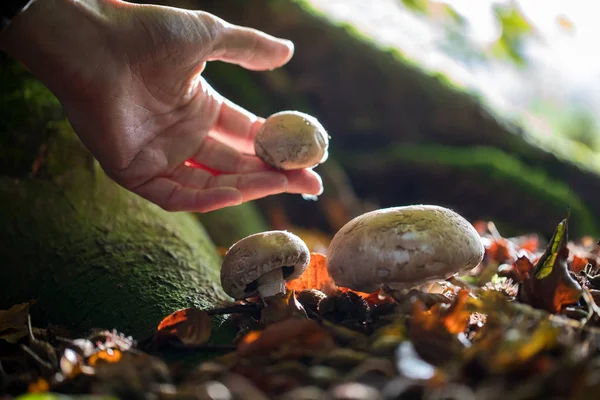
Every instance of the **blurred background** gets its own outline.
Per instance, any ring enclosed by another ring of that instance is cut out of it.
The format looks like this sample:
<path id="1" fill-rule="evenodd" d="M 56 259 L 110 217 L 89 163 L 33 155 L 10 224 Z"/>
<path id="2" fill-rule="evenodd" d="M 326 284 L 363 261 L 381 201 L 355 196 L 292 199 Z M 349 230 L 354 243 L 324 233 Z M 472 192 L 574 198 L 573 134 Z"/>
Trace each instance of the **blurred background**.
<path id="1" fill-rule="evenodd" d="M 329 161 L 316 169 L 325 181 L 325 192 L 316 202 L 296 195 L 281 195 L 198 216 L 215 242 L 222 248 L 251 233 L 271 228 L 302 230 L 317 242 L 323 243 L 352 217 L 376 208 L 421 203 L 438 204 L 454 209 L 470 220 L 494 221 L 504 235 L 538 233 L 548 237 L 571 208 L 570 229 L 575 236 L 600 234 L 600 142 L 597 112 L 600 106 L 600 60 L 593 51 L 598 28 L 589 3 L 582 0 L 556 1 L 377 0 L 370 3 L 358 0 L 157 0 L 152 3 L 208 11 L 232 23 L 252 27 L 295 42 L 295 56 L 284 68 L 258 73 L 220 62 L 209 63 L 203 75 L 218 91 L 249 110 L 264 117 L 281 110 L 298 110 L 317 116 L 331 136 Z M 20 176 L 19 167 L 29 173 L 39 151 L 39 141 L 29 143 L 28 135 L 0 137 L 3 175 Z M 56 115 L 27 105 L 27 129 L 49 128 L 43 118 Z M 13 87 L 23 101 L 49 95 L 33 84 L 21 89 Z M 3 129 L 16 131 L 5 117 Z M 31 160 L 18 157 L 31 152 Z M 48 96 L 47 103 L 56 106 Z"/>
<path id="2" fill-rule="evenodd" d="M 295 41 L 296 54 L 284 69 L 256 73 L 220 63 L 211 63 L 204 74 L 210 83 L 225 95 L 263 117 L 283 109 L 296 109 L 315 115 L 331 133 L 331 160 L 316 169 L 325 178 L 326 191 L 318 201 L 305 201 L 299 196 L 283 195 L 258 201 L 255 205 L 262 217 L 275 227 L 295 226 L 328 233 L 334 232 L 349 218 L 372 208 L 427 202 L 451 207 L 472 220 L 493 220 L 506 235 L 533 232 L 548 236 L 571 207 L 571 232 L 576 235 L 597 235 L 600 210 L 600 170 L 598 123 L 600 60 L 592 49 L 598 29 L 587 1 L 481 1 L 379 0 L 372 2 L 353 0 L 321 0 L 299 1 L 175 0 L 162 3 L 211 12 L 233 23 L 249 26 Z"/>

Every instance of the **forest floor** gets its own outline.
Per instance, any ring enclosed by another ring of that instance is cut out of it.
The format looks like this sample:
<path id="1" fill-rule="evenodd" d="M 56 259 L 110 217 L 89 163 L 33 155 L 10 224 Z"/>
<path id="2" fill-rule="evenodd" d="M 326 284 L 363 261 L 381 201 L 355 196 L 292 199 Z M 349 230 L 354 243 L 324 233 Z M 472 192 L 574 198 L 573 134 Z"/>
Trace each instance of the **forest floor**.
<path id="1" fill-rule="evenodd" d="M 474 223 L 484 243 L 485 255 L 482 263 L 468 274 L 437 283 L 428 292 L 383 290 L 368 294 L 337 287 L 327 273 L 325 255 L 312 252 L 309 267 L 301 278 L 288 282 L 288 292 L 278 299 L 276 320 L 265 321 L 263 301 L 251 299 L 214 310 L 178 309 L 164 319 L 150 338 L 133 338 L 112 330 L 97 330 L 84 337 L 75 337 L 59 326 L 35 327 L 28 315 L 34 304 L 20 304 L 0 313 L 0 399 L 68 398 L 81 395 L 135 399 L 500 399 L 592 399 L 600 386 L 600 262 L 600 246 L 591 238 L 568 240 L 568 217 L 558 224 L 555 234 L 546 244 L 536 234 L 504 239 L 491 223 Z M 212 315 L 229 314 L 238 334 L 230 344 L 213 344 L 210 340 Z"/>

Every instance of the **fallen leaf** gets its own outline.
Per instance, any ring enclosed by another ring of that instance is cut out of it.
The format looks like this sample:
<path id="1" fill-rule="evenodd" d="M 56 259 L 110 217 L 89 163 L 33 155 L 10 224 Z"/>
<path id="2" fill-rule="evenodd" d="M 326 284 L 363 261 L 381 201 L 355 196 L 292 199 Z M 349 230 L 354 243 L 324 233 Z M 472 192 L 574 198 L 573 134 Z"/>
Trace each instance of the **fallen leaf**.
<path id="1" fill-rule="evenodd" d="M 584 269 L 588 264 L 589 262 L 587 258 L 576 255 L 573 255 L 571 262 L 569 264 L 570 268 L 573 272 L 578 273 L 584 270 Z"/>
<path id="2" fill-rule="evenodd" d="M 336 287 L 328 273 L 326 263 L 326 255 L 319 253 L 311 252 L 309 265 L 301 276 L 297 279 L 290 281 L 286 284 L 288 290 L 294 290 L 297 292 L 308 289 L 315 289 L 320 290 L 326 293 L 330 292 L 332 287 Z"/>
<path id="3" fill-rule="evenodd" d="M 471 312 L 467 311 L 465 306 L 469 295 L 469 291 L 465 289 L 461 289 L 456 296 L 453 302 L 446 312 L 443 313 L 441 320 L 448 331 L 453 334 L 463 333 L 469 324 Z M 440 308 L 439 303 L 433 307 L 436 308 Z"/>
<path id="4" fill-rule="evenodd" d="M 37 380 L 30 383 L 27 390 L 30 393 L 43 393 L 47 392 L 50 388 L 48 381 L 42 378 L 37 379 Z"/>
<path id="5" fill-rule="evenodd" d="M 558 226 L 544 253 L 537 262 L 534 272 L 525 279 L 519 289 L 518 298 L 523 302 L 537 308 L 553 313 L 559 313 L 564 306 L 576 303 L 581 298 L 582 289 L 579 283 L 569 274 L 567 261 L 569 256 L 569 250 L 567 246 L 568 238 L 568 216 Z"/>
<path id="6" fill-rule="evenodd" d="M 250 339 L 243 338 L 238 347 L 239 356 L 266 355 L 273 351 L 279 350 L 283 345 L 309 350 L 318 351 L 334 347 L 333 340 L 327 331 L 316 322 L 308 319 L 291 318 L 270 325 L 256 338 L 257 333 L 251 332 L 246 335 L 253 335 Z"/>
<path id="7" fill-rule="evenodd" d="M 531 333 L 521 329 L 514 328 L 505 332 L 504 336 L 500 342 L 496 342 L 496 350 L 495 355 L 491 360 L 491 369 L 498 372 L 504 371 L 512 366 L 517 366 L 526 362 L 533 358 L 541 352 L 545 350 L 553 348 L 556 344 L 558 339 L 558 329 L 548 320 L 542 320 Z"/>
<path id="8" fill-rule="evenodd" d="M 295 296 L 295 292 L 292 288 L 285 293 L 263 298 L 264 305 L 261 312 L 260 322 L 265 325 L 292 317 L 299 318 L 308 318 L 305 310 Z"/>
<path id="9" fill-rule="evenodd" d="M 486 257 L 487 259 L 495 261 L 498 263 L 512 262 L 515 258 L 514 254 L 514 250 L 512 250 L 509 243 L 506 239 L 502 238 L 498 238 L 490 242 L 489 246 L 485 249 Z"/>
<path id="10" fill-rule="evenodd" d="M 428 310 L 422 301 L 415 299 L 412 310 L 409 328 L 409 337 L 416 350 L 423 359 L 435 365 L 447 362 L 457 357 L 464 348 L 464 344 L 458 339 L 458 335 L 450 333 L 442 322 L 438 311 L 433 308 Z"/>
<path id="11" fill-rule="evenodd" d="M 14 305 L 9 310 L 0 310 L 0 339 L 3 339 L 11 343 L 15 343 L 24 337 L 28 335 L 28 326 L 27 326 L 30 304 L 31 303 L 22 303 Z"/>
<path id="12" fill-rule="evenodd" d="M 90 366 L 96 366 L 99 361 L 110 363 L 115 363 L 120 361 L 122 357 L 122 352 L 116 349 L 108 349 L 102 350 L 97 352 L 88 358 L 88 362 Z"/>
<path id="13" fill-rule="evenodd" d="M 258 331 L 254 330 L 256 331 L 251 331 L 246 334 L 242 339 L 241 343 L 248 344 L 249 344 L 255 341 L 259 338 L 262 333 L 262 331 Z"/>
<path id="14" fill-rule="evenodd" d="M 514 264 L 514 269 L 516 273 L 517 282 L 522 283 L 532 275 L 535 269 L 535 266 L 530 259 L 524 256 L 520 256 Z"/>
<path id="15" fill-rule="evenodd" d="M 199 345 L 208 341 L 211 334 L 212 325 L 210 316 L 206 312 L 196 308 L 189 308 L 176 311 L 162 320 L 158 327 L 158 334 L 165 334 L 176 338 L 186 345 Z"/>

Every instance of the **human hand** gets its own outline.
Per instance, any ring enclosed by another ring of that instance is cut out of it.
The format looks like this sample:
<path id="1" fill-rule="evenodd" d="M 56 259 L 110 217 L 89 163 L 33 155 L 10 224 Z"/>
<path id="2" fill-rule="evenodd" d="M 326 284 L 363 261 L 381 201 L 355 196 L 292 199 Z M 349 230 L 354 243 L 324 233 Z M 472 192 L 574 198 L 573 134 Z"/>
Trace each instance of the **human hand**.
<path id="1" fill-rule="evenodd" d="M 239 65 L 250 70 L 268 70 L 284 65 L 294 53 L 291 43 L 251 29 L 232 25 L 208 13 L 151 5 L 140 5 L 114 0 L 38 0 L 17 17 L 0 37 L 0 48 L 19 60 L 43 81 L 60 101 L 76 133 L 111 178 L 124 187 L 170 211 L 190 211 L 205 212 L 279 193 L 321 194 L 321 179 L 313 170 L 275 171 L 257 158 L 254 153 L 253 139 L 264 120 L 237 106 L 218 94 L 200 75 L 206 62 L 218 60 Z"/>

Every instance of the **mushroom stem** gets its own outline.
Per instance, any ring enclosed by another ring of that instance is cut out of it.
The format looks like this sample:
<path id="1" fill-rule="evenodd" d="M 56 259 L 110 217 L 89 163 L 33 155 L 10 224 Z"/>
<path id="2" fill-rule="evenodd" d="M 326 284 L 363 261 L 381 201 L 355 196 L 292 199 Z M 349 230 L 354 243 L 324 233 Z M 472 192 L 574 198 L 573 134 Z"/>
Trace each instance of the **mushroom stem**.
<path id="1" fill-rule="evenodd" d="M 286 291 L 285 281 L 283 277 L 282 268 L 277 268 L 263 275 L 257 280 L 258 288 L 259 295 L 263 298 L 270 297 L 280 293 L 285 293 Z"/>

